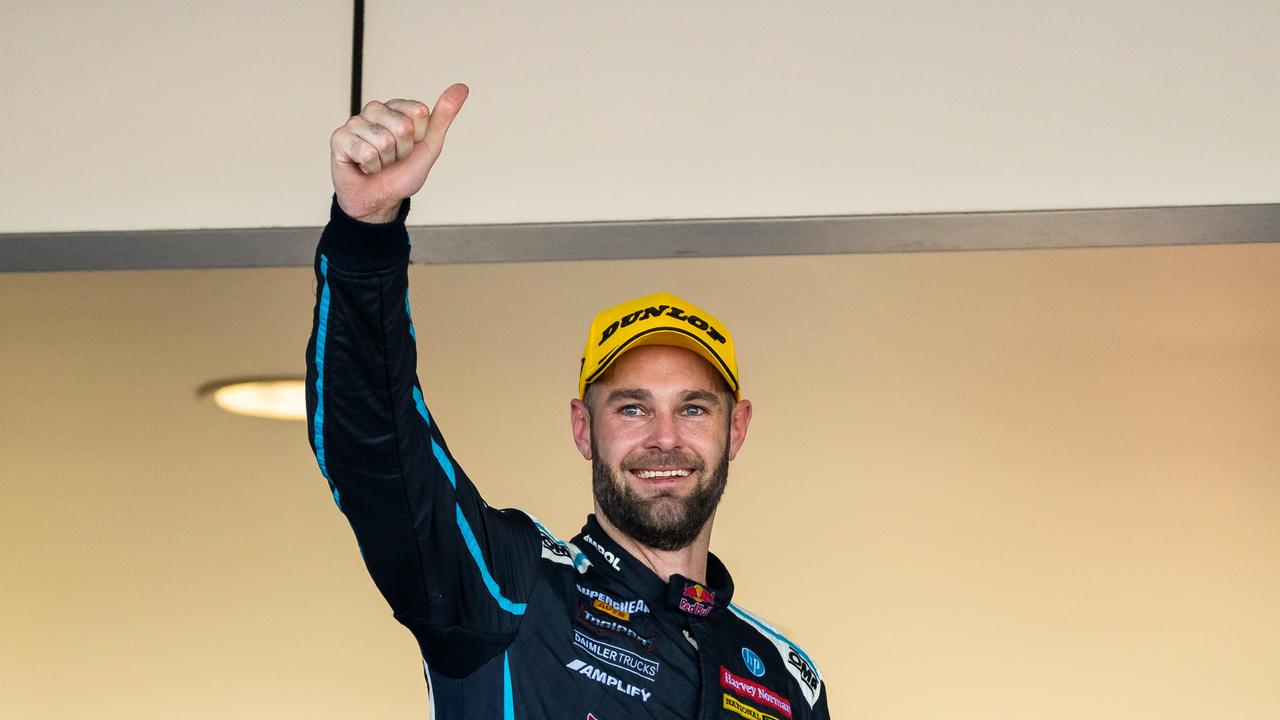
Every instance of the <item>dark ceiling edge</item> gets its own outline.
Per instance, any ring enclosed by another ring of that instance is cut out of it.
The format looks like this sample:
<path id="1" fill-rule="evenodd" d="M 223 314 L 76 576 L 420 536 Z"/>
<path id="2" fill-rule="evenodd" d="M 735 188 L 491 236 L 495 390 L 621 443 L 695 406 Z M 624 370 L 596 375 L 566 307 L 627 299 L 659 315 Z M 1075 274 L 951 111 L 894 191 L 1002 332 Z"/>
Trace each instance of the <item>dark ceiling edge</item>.
<path id="1" fill-rule="evenodd" d="M 916 252 L 1268 243 L 1280 241 L 1280 203 L 1271 204 L 927 214 L 516 224 L 411 226 L 414 263 L 434 264 Z M 0 272 L 25 272 L 280 267 L 311 266 L 319 227 L 90 232 L 0 234 Z"/>

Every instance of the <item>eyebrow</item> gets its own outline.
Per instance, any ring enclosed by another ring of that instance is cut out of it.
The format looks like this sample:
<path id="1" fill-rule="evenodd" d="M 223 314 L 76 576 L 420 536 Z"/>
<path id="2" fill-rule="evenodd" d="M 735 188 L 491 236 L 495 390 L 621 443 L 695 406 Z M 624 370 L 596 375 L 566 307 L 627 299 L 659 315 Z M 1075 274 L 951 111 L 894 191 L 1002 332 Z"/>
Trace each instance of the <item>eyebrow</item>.
<path id="1" fill-rule="evenodd" d="M 719 394 L 703 390 L 691 390 L 682 394 L 681 398 L 683 402 L 700 401 L 719 406 L 721 402 L 721 398 Z"/>
<path id="2" fill-rule="evenodd" d="M 621 388 L 612 391 L 606 399 L 606 404 L 612 404 L 620 400 L 627 400 L 646 401 L 652 399 L 652 393 L 647 390 L 639 388 Z"/>
<path id="3" fill-rule="evenodd" d="M 652 400 L 653 396 L 651 392 L 642 388 L 621 388 L 612 391 L 606 398 L 606 404 L 611 404 L 624 400 L 630 400 L 643 402 Z M 704 390 L 689 390 L 682 393 L 680 397 L 682 402 L 700 401 L 719 406 L 722 398 L 716 393 Z"/>

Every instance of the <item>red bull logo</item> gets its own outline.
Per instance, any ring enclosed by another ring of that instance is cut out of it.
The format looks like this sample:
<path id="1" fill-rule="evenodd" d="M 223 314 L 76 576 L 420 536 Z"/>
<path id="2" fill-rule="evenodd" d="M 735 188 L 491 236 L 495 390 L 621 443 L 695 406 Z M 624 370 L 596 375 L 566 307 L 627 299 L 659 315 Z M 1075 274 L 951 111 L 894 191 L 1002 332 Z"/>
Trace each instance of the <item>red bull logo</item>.
<path id="1" fill-rule="evenodd" d="M 711 613 L 715 606 L 716 593 L 697 583 L 692 583 L 685 586 L 678 603 L 679 609 L 695 616 L 706 617 Z"/>
<path id="2" fill-rule="evenodd" d="M 686 586 L 683 595 L 697 603 L 714 604 L 715 600 L 715 593 L 706 589 L 701 585 L 696 583 Z"/>

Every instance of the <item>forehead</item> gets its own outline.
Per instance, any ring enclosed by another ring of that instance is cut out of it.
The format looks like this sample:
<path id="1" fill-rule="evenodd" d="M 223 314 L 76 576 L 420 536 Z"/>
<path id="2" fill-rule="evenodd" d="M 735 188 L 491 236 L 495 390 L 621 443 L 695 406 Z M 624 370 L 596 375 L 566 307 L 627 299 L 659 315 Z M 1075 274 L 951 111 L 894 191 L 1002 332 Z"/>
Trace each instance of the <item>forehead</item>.
<path id="1" fill-rule="evenodd" d="M 604 375 L 593 384 L 601 386 L 635 388 L 683 390 L 717 390 L 721 384 L 721 377 L 708 362 L 694 352 L 673 346 L 651 345 L 632 349 L 615 359 Z"/>

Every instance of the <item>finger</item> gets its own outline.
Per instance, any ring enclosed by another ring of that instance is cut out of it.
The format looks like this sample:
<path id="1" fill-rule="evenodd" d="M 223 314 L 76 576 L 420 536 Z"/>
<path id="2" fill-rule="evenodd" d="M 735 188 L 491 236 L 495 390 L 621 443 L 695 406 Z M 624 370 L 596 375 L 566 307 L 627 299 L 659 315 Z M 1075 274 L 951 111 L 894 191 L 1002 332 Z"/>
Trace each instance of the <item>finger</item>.
<path id="1" fill-rule="evenodd" d="M 393 99 L 385 103 L 389 108 L 403 114 L 412 120 L 414 124 L 413 141 L 418 142 L 422 141 L 426 133 L 430 112 L 429 108 L 423 103 L 415 100 Z"/>
<path id="2" fill-rule="evenodd" d="M 427 130 L 424 140 L 425 144 L 435 153 L 439 153 L 442 148 L 448 128 L 457 115 L 469 94 L 469 89 L 465 84 L 457 83 L 446 89 L 438 99 L 431 112 Z"/>
<path id="3" fill-rule="evenodd" d="M 397 140 L 390 130 L 381 125 L 367 121 L 361 116 L 357 116 L 350 119 L 346 126 L 349 131 L 372 146 L 379 153 L 381 165 L 386 166 L 395 162 L 397 154 Z"/>
<path id="4" fill-rule="evenodd" d="M 331 147 L 334 163 L 338 165 L 357 165 L 364 174 L 373 174 L 379 172 L 382 168 L 382 157 L 377 148 L 344 126 L 333 133 L 331 137 Z"/>
<path id="5" fill-rule="evenodd" d="M 361 118 L 387 131 L 394 141 L 394 155 L 392 160 L 407 157 L 412 151 L 414 140 L 414 122 L 406 115 L 380 102 L 372 101 L 366 104 L 360 115 Z M 384 156 L 384 164 L 388 162 Z"/>

